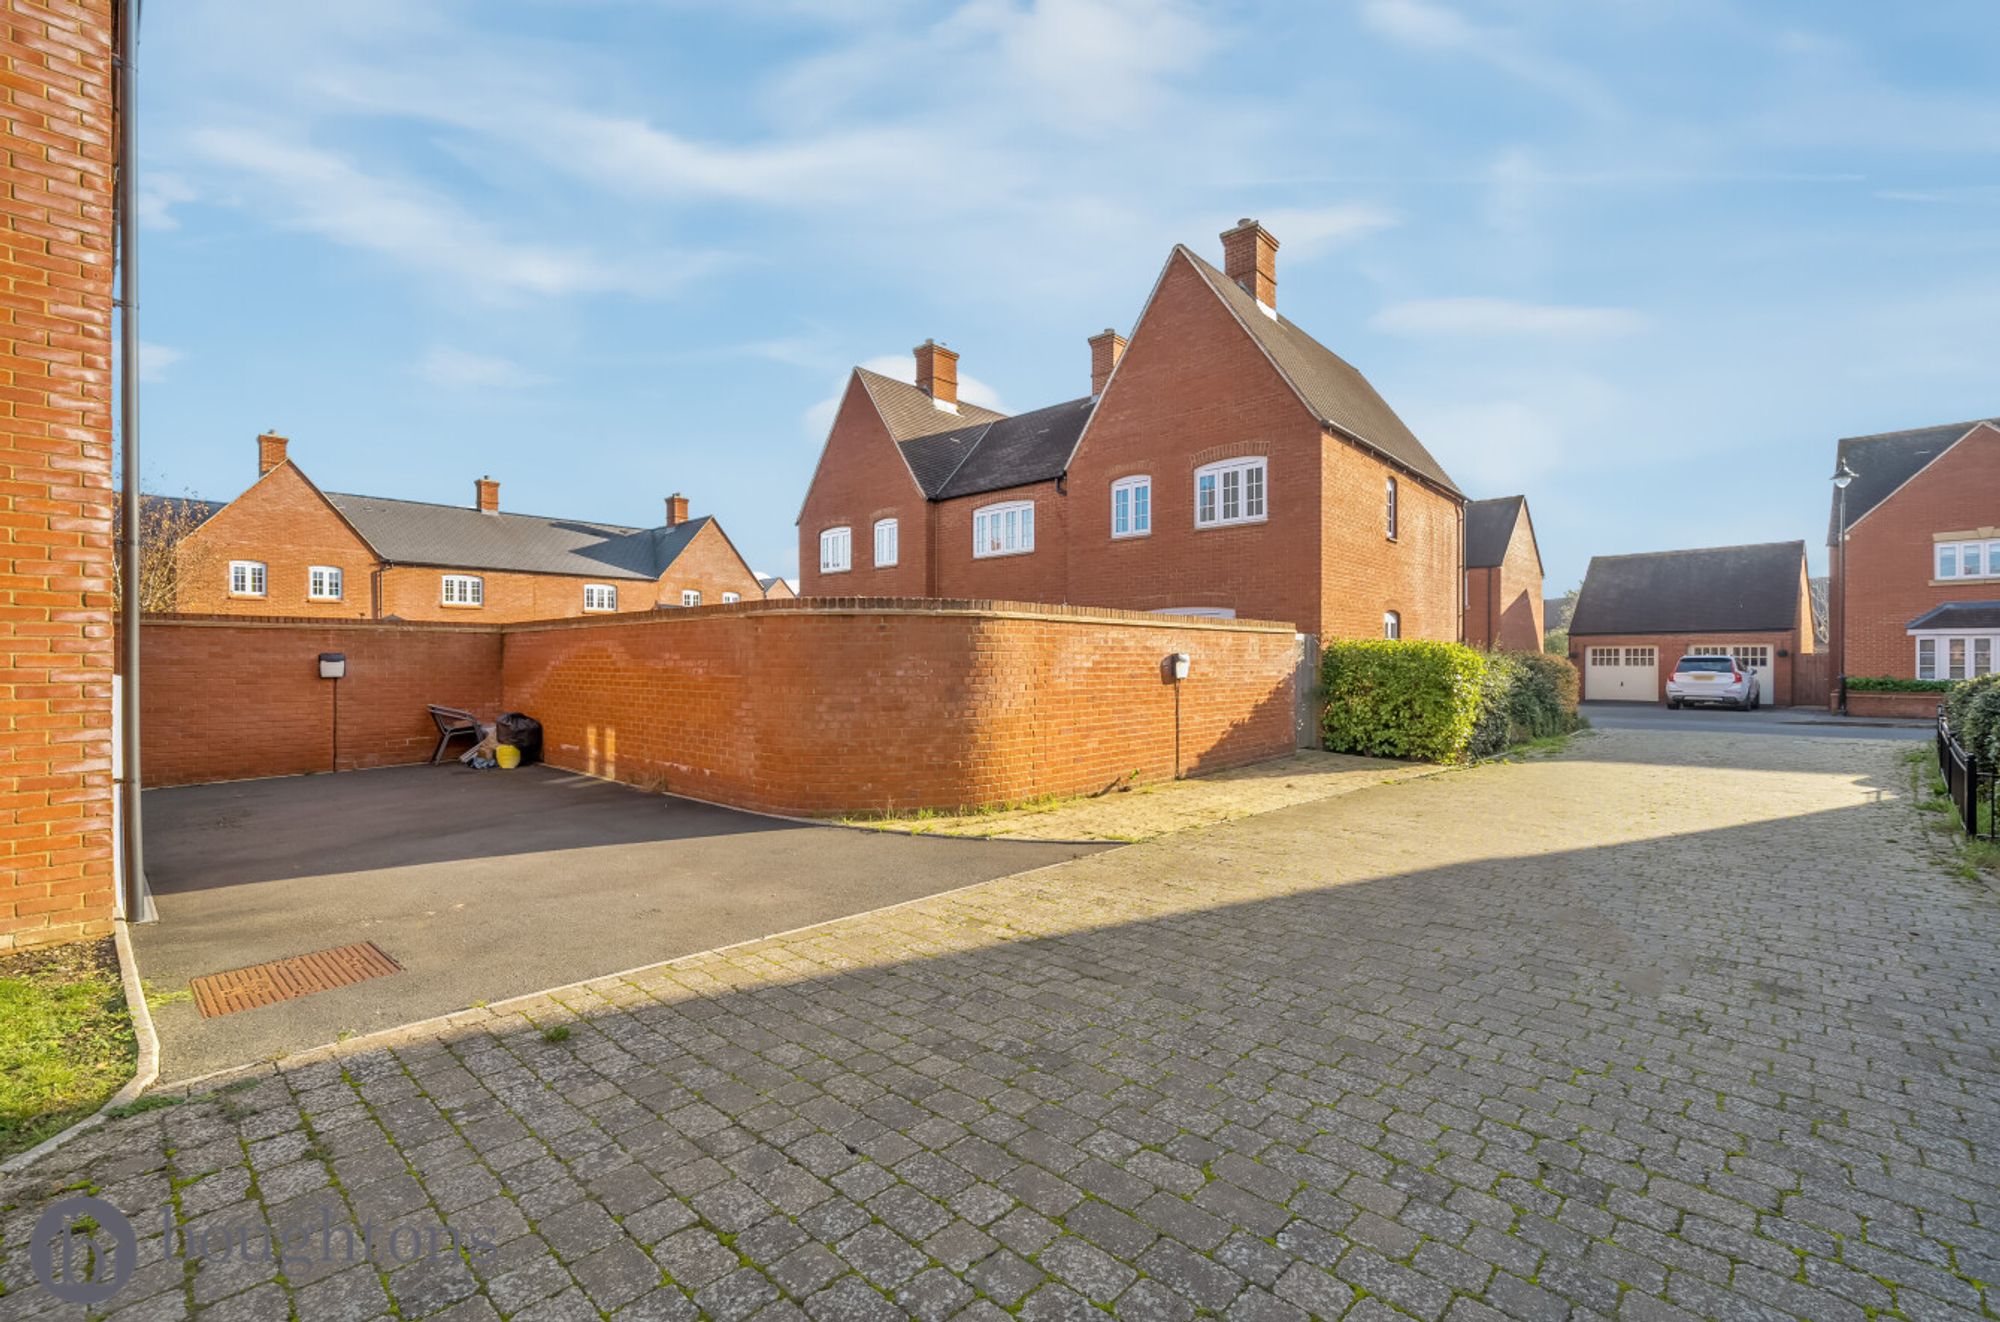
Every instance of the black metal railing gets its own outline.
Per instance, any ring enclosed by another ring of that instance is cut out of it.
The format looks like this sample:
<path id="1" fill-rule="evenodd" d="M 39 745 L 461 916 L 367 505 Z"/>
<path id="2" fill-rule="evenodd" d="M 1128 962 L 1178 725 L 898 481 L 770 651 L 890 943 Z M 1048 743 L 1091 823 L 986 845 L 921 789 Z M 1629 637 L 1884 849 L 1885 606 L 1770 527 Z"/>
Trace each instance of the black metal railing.
<path id="1" fill-rule="evenodd" d="M 1991 840 L 1996 838 L 1996 822 L 2000 822 L 1996 799 L 2000 794 L 2000 775 L 1958 742 L 1941 705 L 1936 716 L 1936 738 L 1938 769 L 1960 825 L 1966 835 Z"/>

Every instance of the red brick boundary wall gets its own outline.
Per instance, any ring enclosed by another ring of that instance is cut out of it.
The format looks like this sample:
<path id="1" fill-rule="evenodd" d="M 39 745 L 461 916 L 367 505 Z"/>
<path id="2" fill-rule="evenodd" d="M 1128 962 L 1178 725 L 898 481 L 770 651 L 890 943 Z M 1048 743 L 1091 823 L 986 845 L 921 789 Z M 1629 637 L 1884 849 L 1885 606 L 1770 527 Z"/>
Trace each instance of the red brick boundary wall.
<path id="1" fill-rule="evenodd" d="M 338 701 L 338 770 L 422 762 L 431 756 L 438 736 L 425 708 L 431 702 L 495 715 L 500 703 L 501 634 L 493 627 L 232 617 L 153 616 L 142 623 L 142 767 L 147 787 L 327 771 L 335 768 L 335 697 Z M 349 677 L 336 682 L 319 678 L 317 657 L 324 651 L 346 654 Z"/>
<path id="2" fill-rule="evenodd" d="M 544 723 L 546 759 L 559 767 L 746 808 L 797 814 L 998 804 L 1222 769 L 1285 754 L 1293 747 L 1294 632 L 1289 626 L 987 601 L 816 598 L 489 627 L 158 617 L 145 623 L 147 783 L 160 785 L 325 770 L 330 764 L 331 683 L 316 678 L 319 650 L 346 651 L 350 678 L 341 682 L 341 768 L 425 760 L 434 741 L 422 709 L 427 701 L 469 707 L 484 716 L 521 709 Z M 1176 651 L 1191 655 L 1189 679 L 1169 684 L 1162 663 Z"/>
<path id="3" fill-rule="evenodd" d="M 1894 692 L 1849 690 L 1847 697 L 1848 716 L 1855 717 L 1900 718 L 1931 720 L 1936 716 L 1938 707 L 1946 695 L 1938 692 Z"/>
<path id="4" fill-rule="evenodd" d="M 109 0 L 7 0 L 0 36 L 0 103 L 5 103 L 0 178 L 0 404 L 0 951 L 107 933 L 112 925 L 111 379 L 113 122 Z"/>

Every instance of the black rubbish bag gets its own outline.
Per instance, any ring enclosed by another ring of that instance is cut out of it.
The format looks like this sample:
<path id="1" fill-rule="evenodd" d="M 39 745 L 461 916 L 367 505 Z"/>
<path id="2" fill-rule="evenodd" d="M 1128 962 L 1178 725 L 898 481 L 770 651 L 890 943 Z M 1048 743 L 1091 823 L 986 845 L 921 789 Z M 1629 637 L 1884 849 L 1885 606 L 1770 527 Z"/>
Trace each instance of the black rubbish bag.
<path id="1" fill-rule="evenodd" d="M 495 729 L 497 744 L 516 747 L 520 754 L 520 765 L 528 765 L 541 760 L 542 728 L 538 720 L 518 712 L 511 712 L 498 717 Z"/>

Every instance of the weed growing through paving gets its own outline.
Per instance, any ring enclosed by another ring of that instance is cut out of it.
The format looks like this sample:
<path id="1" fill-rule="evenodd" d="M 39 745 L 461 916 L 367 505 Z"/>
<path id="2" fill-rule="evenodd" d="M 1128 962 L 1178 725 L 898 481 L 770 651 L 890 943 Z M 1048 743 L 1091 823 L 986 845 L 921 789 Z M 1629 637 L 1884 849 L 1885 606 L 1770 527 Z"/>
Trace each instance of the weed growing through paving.
<path id="1" fill-rule="evenodd" d="M 0 961 L 0 1157 L 27 1149 L 97 1110 L 130 1078 L 135 1068 L 136 1042 L 124 997 L 114 942 L 109 938 L 13 955 Z"/>
<path id="2" fill-rule="evenodd" d="M 566 1025 L 555 1025 L 541 1030 L 541 1036 L 544 1041 L 553 1044 L 564 1042 L 571 1036 L 571 1029 Z"/>

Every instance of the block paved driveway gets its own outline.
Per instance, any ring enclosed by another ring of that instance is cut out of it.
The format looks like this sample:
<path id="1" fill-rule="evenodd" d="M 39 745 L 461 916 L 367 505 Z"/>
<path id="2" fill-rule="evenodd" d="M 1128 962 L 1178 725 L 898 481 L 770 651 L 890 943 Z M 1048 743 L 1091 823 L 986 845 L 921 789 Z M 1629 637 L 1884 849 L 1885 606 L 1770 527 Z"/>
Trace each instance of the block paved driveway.
<path id="1" fill-rule="evenodd" d="M 2000 903 L 1934 858 L 1898 744 L 1721 736 L 1705 743 L 1623 731 L 1590 737 L 1565 756 L 1390 785 L 1110 853 L 471 1018 L 104 1126 L 1 1189 L 6 1316 L 59 1315 L 28 1277 L 27 1226 L 56 1190 L 82 1181 L 138 1218 L 138 1271 L 105 1311 L 115 1318 L 377 1318 L 515 1319 L 1021 1317 L 1234 1318 L 1981 1318 L 2000 1270 L 1995 1013 L 2000 1010 Z M 232 1225 L 315 1228 L 305 1251 L 187 1264 L 161 1259 L 161 1203 L 195 1244 Z M 400 1262 L 391 1228 L 444 1225 L 467 1251 Z M 376 1260 L 352 1265 L 317 1235 L 322 1205 L 332 1223 L 374 1226 Z"/>

